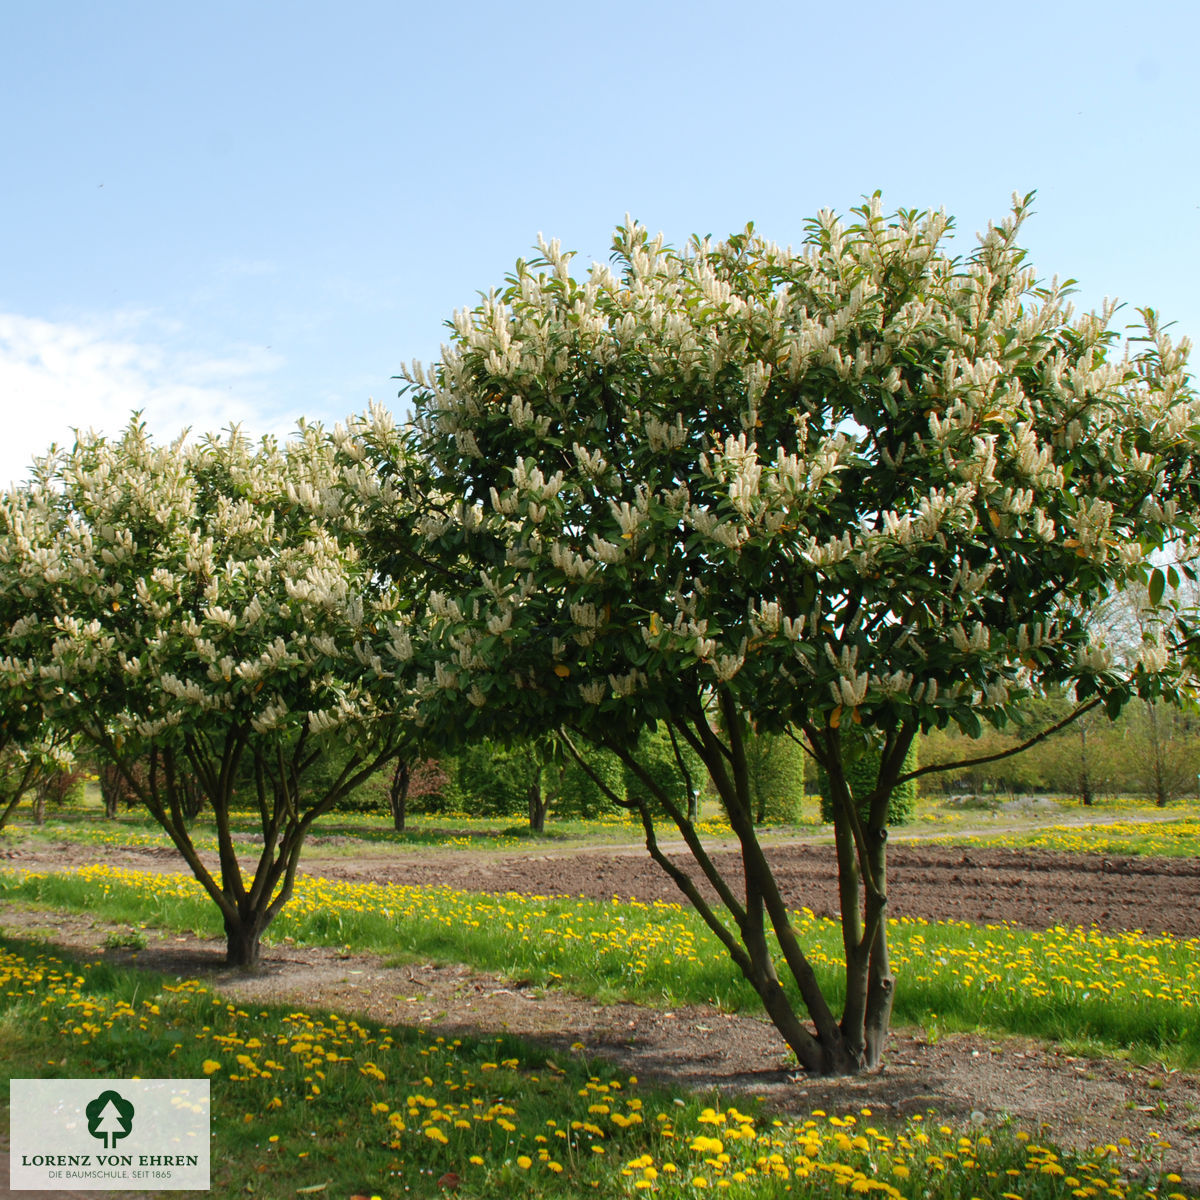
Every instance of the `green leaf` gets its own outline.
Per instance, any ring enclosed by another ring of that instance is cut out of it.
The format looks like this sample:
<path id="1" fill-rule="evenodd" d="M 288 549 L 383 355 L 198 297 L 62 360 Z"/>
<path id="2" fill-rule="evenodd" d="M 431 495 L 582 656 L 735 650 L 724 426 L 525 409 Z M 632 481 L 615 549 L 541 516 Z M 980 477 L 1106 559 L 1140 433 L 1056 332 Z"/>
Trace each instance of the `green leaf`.
<path id="1" fill-rule="evenodd" d="M 1150 577 L 1148 588 L 1149 601 L 1152 606 L 1156 606 L 1161 602 L 1164 592 L 1166 579 L 1161 569 L 1155 568 Z"/>

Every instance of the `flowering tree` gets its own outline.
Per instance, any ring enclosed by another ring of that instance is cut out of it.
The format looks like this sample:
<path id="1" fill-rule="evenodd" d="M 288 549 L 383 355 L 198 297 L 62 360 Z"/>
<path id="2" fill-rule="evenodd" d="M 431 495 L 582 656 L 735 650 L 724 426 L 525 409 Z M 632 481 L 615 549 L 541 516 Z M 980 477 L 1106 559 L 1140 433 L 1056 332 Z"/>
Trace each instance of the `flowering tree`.
<path id="1" fill-rule="evenodd" d="M 136 423 L 117 442 L 82 436 L 72 451 L 45 460 L 32 487 L 4 496 L 5 672 L 41 699 L 52 719 L 90 741 L 161 824 L 223 915 L 230 964 L 255 963 L 261 935 L 290 896 L 304 838 L 316 818 L 403 748 L 410 717 L 403 673 L 415 657 L 396 589 L 379 589 L 326 502 L 337 471 L 332 440 L 313 427 L 282 447 L 267 439 L 256 448 L 237 432 L 197 444 L 156 446 Z M 199 852 L 191 836 L 189 801 L 194 787 L 212 813 L 219 850 L 215 871 Z M 256 814 L 263 844 L 244 875 L 231 815 L 236 806 Z M 336 744 L 340 770 L 314 787 L 314 766 Z"/>
<path id="2" fill-rule="evenodd" d="M 698 241 L 679 254 L 634 224 L 616 231 L 613 262 L 576 279 L 558 245 L 541 243 L 538 261 L 518 263 L 504 290 L 455 315 L 451 343 L 430 372 L 416 365 L 405 376 L 444 503 L 419 526 L 432 562 L 469 555 L 478 573 L 440 603 L 436 621 L 450 657 L 440 677 L 443 704 L 519 714 L 529 728 L 561 725 L 618 753 L 656 801 L 637 800 L 649 851 L 677 883 L 752 985 L 800 1063 L 814 1073 L 854 1073 L 880 1062 L 895 988 L 887 944 L 886 804 L 918 731 L 952 724 L 972 734 L 1007 722 L 1021 697 L 1068 686 L 1080 712 L 1102 702 L 1115 711 L 1130 694 L 1173 696 L 1179 683 L 1164 631 L 1152 630 L 1128 669 L 1089 637 L 1083 615 L 1115 586 L 1146 575 L 1153 550 L 1190 531 L 1199 508 L 1197 403 L 1184 375 L 1186 346 L 1174 346 L 1146 311 L 1147 340 L 1130 358 L 1106 327 L 1112 311 L 1074 318 L 1059 285 L 1039 286 L 1016 241 L 1028 198 L 966 258 L 950 257 L 944 244 L 951 222 L 942 212 L 882 214 L 877 197 L 848 226 L 827 211 L 811 222 L 799 250 L 783 250 L 748 230 L 721 243 Z M 836 1014 L 803 946 L 754 829 L 746 756 L 748 729 L 777 730 L 798 727 L 833 788 L 844 954 L 844 1003 Z M 657 720 L 703 761 L 740 842 L 744 879 L 726 878 L 713 863 L 685 811 L 653 782 L 636 756 L 637 733 Z M 846 768 L 870 747 L 880 763 L 866 794 L 852 795 Z M 656 831 L 665 819 L 695 858 L 689 873 L 660 851 Z M 368 453 L 387 466 L 389 442 L 378 416 L 363 434 Z"/>
<path id="3" fill-rule="evenodd" d="M 22 800 L 48 775 L 70 768 L 74 757 L 71 737 L 47 721 L 38 686 L 32 686 L 24 674 L 5 658 L 5 651 L 0 650 L 0 830 L 4 827 Z M 0 507 L 0 610 L 14 619 L 25 612 L 27 601 L 15 587 L 15 561 L 20 555 L 13 538 L 8 508 Z"/>

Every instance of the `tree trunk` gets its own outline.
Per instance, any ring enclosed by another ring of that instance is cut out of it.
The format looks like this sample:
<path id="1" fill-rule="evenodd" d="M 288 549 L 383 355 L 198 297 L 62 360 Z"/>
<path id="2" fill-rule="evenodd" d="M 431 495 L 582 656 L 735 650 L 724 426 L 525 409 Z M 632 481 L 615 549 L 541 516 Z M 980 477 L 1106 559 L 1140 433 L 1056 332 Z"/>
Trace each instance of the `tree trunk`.
<path id="1" fill-rule="evenodd" d="M 762 909 L 755 906 L 759 916 L 751 916 L 748 907 L 746 920 L 741 923 L 742 943 L 748 954 L 749 963 L 739 964 L 745 976 L 758 994 L 768 1016 L 803 1068 L 811 1074 L 823 1076 L 858 1075 L 862 1063 L 852 1053 L 844 1038 L 839 1036 L 830 1013 L 829 1028 L 823 1037 L 819 1021 L 814 1020 L 818 1027 L 815 1039 L 805 1026 L 780 983 L 765 930 L 761 924 Z M 747 879 L 756 878 L 755 888 L 769 883 L 761 867 L 769 874 L 769 866 L 757 855 L 751 854 L 744 863 Z M 803 994 L 805 981 L 793 972 Z M 815 977 L 806 982 L 815 987 Z"/>
<path id="2" fill-rule="evenodd" d="M 127 783 L 120 767 L 112 762 L 106 762 L 98 767 L 98 780 L 105 811 L 106 818 L 111 820 L 117 818 L 123 800 L 127 809 L 137 801 L 137 791 Z M 130 770 L 136 772 L 138 767 L 130 763 Z"/>
<path id="3" fill-rule="evenodd" d="M 865 901 L 865 922 L 876 922 L 870 950 L 865 1014 L 863 1024 L 864 1043 L 863 1066 L 865 1070 L 875 1070 L 880 1066 L 889 1030 L 895 992 L 895 979 L 891 971 L 887 932 L 887 838 L 885 828 L 878 831 L 867 851 L 873 881 L 884 900 L 868 891 Z"/>
<path id="4" fill-rule="evenodd" d="M 826 1077 L 855 1075 L 860 1073 L 862 1065 L 850 1055 L 844 1041 L 833 1044 L 819 1039 L 820 1062 L 805 1062 L 803 1051 L 811 1042 L 811 1036 L 794 1010 L 772 969 L 768 978 L 756 972 L 757 978 L 749 979 L 761 999 L 766 1012 L 776 1029 L 804 1067 L 812 1074 Z"/>
<path id="5" fill-rule="evenodd" d="M 245 968 L 256 966 L 259 960 L 261 938 L 263 930 L 261 913 L 248 918 L 242 918 L 233 923 L 227 916 L 225 920 L 226 946 L 226 965 Z"/>
<path id="6" fill-rule="evenodd" d="M 740 898 L 706 850 L 692 822 L 675 798 L 659 785 L 628 745 L 616 740 L 607 743 L 644 786 L 654 802 L 636 801 L 651 858 L 674 881 L 757 993 L 769 1018 L 804 1070 L 820 1076 L 858 1075 L 865 1067 L 861 1018 L 856 1039 L 846 1038 L 823 993 L 817 975 L 799 943 L 789 910 L 756 833 L 740 716 L 727 693 L 720 696 L 728 745 L 722 744 L 703 705 L 673 717 L 671 722 L 703 762 L 740 844 L 744 899 Z M 879 981 L 872 994 L 872 1052 L 877 1063 L 887 1031 L 892 983 L 885 953 L 870 959 L 860 954 L 865 994 L 869 965 Z M 722 918 L 699 882 L 659 847 L 655 828 L 654 810 L 666 812 L 688 846 L 693 860 L 727 915 Z M 815 1029 L 809 1029 L 781 983 L 774 952 L 779 951 Z M 572 746 L 577 761 L 595 782 L 601 782 Z M 887 900 L 880 894 L 877 905 L 881 911 Z"/>
<path id="7" fill-rule="evenodd" d="M 120 779 L 119 773 L 114 767 L 107 765 L 100 768 L 98 774 L 98 780 L 106 818 L 111 820 L 117 817 L 119 810 L 120 789 L 119 785 Z"/>
<path id="8" fill-rule="evenodd" d="M 1153 782 L 1155 802 L 1158 807 L 1165 807 L 1168 801 L 1163 750 L 1158 723 L 1156 707 L 1154 701 L 1146 701 L 1152 753 Z"/>
<path id="9" fill-rule="evenodd" d="M 180 788 L 182 799 L 183 812 L 189 822 L 195 819 L 203 806 L 204 797 L 193 776 L 189 775 L 180 780 Z"/>
<path id="10" fill-rule="evenodd" d="M 19 804 L 22 798 L 23 793 L 19 791 L 6 802 L 2 811 L 0 811 L 0 830 L 5 827 L 10 816 Z"/>
<path id="11" fill-rule="evenodd" d="M 723 751 L 702 713 L 696 728 L 701 756 L 724 803 L 730 822 L 741 846 L 745 888 L 745 905 L 737 919 L 742 944 L 748 952 L 751 970 L 743 970 L 761 998 L 769 1017 L 808 1072 L 824 1075 L 852 1075 L 862 1072 L 862 1058 L 856 1041 L 845 1037 L 795 936 L 790 915 L 755 831 L 745 736 L 745 727 L 728 692 L 721 696 L 723 723 L 728 739 L 728 751 Z M 767 915 L 786 964 L 799 989 L 803 1003 L 815 1028 L 815 1037 L 804 1026 L 779 982 L 763 924 L 763 915 Z"/>
<path id="12" fill-rule="evenodd" d="M 877 932 L 877 947 L 872 954 L 872 967 L 869 980 L 866 1015 L 864 1021 L 864 1051 L 862 1064 L 863 1070 L 874 1071 L 881 1065 L 889 1030 L 895 992 L 895 979 L 891 973 L 886 940 L 886 921 Z"/>
<path id="13" fill-rule="evenodd" d="M 41 826 L 45 823 L 46 809 L 46 799 L 45 795 L 39 792 L 35 797 L 33 803 L 34 822 L 36 826 Z"/>
<path id="14" fill-rule="evenodd" d="M 863 945 L 863 914 L 861 910 L 862 874 L 852 833 L 842 803 L 834 799 L 834 842 L 838 868 L 839 905 L 845 966 L 844 975 L 845 998 L 840 1026 L 843 1039 L 847 1044 L 853 1061 L 861 1063 L 866 1055 L 866 1030 L 870 974 L 870 947 Z M 857 803 L 857 798 L 847 792 L 847 803 Z"/>
<path id="15" fill-rule="evenodd" d="M 12 776 L 6 781 L 11 789 L 7 799 L 0 801 L 3 806 L 0 812 L 0 830 L 5 827 L 10 817 L 35 781 L 40 773 L 40 768 L 33 763 L 26 763 L 24 770 L 19 775 L 14 782 Z"/>
<path id="16" fill-rule="evenodd" d="M 389 805 L 393 821 L 394 831 L 403 832 L 405 828 L 407 798 L 410 782 L 410 769 L 406 760 L 401 759 L 397 761 L 389 789 Z"/>
<path id="17" fill-rule="evenodd" d="M 532 833 L 544 833 L 546 813 L 548 805 L 543 799 L 540 781 L 531 785 L 528 790 L 528 804 L 529 826 Z"/>
<path id="18" fill-rule="evenodd" d="M 1081 799 L 1084 806 L 1092 806 L 1094 799 L 1090 776 L 1087 743 L 1087 729 L 1081 722 L 1080 729 L 1080 783 Z"/>

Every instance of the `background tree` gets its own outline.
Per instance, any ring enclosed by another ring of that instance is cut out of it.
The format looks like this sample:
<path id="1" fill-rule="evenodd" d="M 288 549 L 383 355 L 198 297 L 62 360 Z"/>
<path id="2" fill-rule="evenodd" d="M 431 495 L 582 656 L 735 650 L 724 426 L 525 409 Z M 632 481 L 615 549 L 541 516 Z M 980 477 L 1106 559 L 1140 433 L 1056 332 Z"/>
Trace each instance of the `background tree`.
<path id="1" fill-rule="evenodd" d="M 1127 705 L 1115 720 L 1097 708 L 1021 755 L 981 764 L 928 781 L 933 789 L 949 792 L 1006 793 L 1014 798 L 1021 793 L 1042 793 L 1093 804 L 1115 795 L 1143 796 L 1164 802 L 1196 792 L 1196 774 L 1200 769 L 1200 723 L 1194 707 L 1140 701 Z M 935 731 L 922 739 L 922 762 L 953 762 L 971 752 L 970 739 L 950 731 Z M 1019 735 L 991 733 L 975 741 L 975 752 L 984 756 L 1019 743 Z M 1071 709 L 1068 701 L 1061 697 L 1042 706 L 1042 722 L 1048 724 L 1045 714 L 1052 711 L 1057 722 Z"/>
<path id="2" fill-rule="evenodd" d="M 508 744 L 481 738 L 461 746 L 448 761 L 449 785 L 446 798 L 453 809 L 485 816 L 515 816 L 528 814 L 531 787 L 539 790 L 544 756 L 542 748 L 528 739 L 517 739 Z"/>
<path id="3" fill-rule="evenodd" d="M 746 754 L 751 800 L 755 824 L 790 824 L 801 819 L 805 785 L 805 752 L 797 738 L 790 732 L 772 733 L 753 730 L 747 739 Z"/>
<path id="4" fill-rule="evenodd" d="M 117 817 L 122 807 L 131 808 L 138 804 L 138 786 L 144 787 L 146 782 L 143 777 L 132 788 L 127 782 L 121 768 L 116 764 L 100 761 L 96 764 L 96 774 L 106 818 L 113 819 Z M 136 774 L 142 774 L 134 763 L 130 769 Z"/>
<path id="5" fill-rule="evenodd" d="M 704 769 L 700 759 L 691 746 L 675 737 L 667 723 L 660 723 L 641 732 L 632 751 L 632 763 L 627 760 L 623 773 L 623 796 L 613 795 L 639 808 L 655 802 L 656 796 L 665 795 L 685 812 L 689 821 L 694 823 L 700 819 L 700 802 L 703 786 Z"/>
<path id="6" fill-rule="evenodd" d="M 921 785 L 926 792 L 986 794 L 1006 793 L 1011 797 L 1040 786 L 1030 769 L 1036 749 L 1016 753 L 1023 740 L 1018 726 L 1013 733 L 985 727 L 978 736 L 966 735 L 956 727 L 925 731 L 920 740 L 920 761 L 928 768 L 941 767 L 943 772 L 927 774 Z M 962 767 L 963 761 L 976 758 L 984 761 Z"/>
<path id="7" fill-rule="evenodd" d="M 915 740 L 910 746 L 900 769 L 904 779 L 892 787 L 886 812 L 886 823 L 888 827 L 906 824 L 913 814 L 917 799 L 917 784 L 915 773 L 918 767 L 918 749 Z M 856 757 L 847 757 L 842 765 L 846 785 L 852 795 L 865 798 L 870 795 L 878 779 L 881 766 L 879 749 L 875 745 L 868 744 L 861 747 Z M 835 823 L 836 805 L 836 790 L 829 775 L 821 768 L 816 776 L 820 815 L 823 822 Z M 868 822 L 870 814 L 864 805 L 860 804 L 860 821 Z"/>
<path id="8" fill-rule="evenodd" d="M 1077 798 L 1085 806 L 1094 805 L 1100 796 L 1113 794 L 1121 774 L 1121 739 L 1112 721 L 1103 710 L 1097 709 L 1084 715 L 1068 727 L 1030 751 L 1025 779 L 1036 789 Z M 1057 720 L 1069 712 L 1071 700 L 1064 698 L 1058 704 Z"/>
<path id="9" fill-rule="evenodd" d="M 1143 701 L 1131 706 L 1125 723 L 1127 761 L 1129 768 L 1130 790 L 1152 799 L 1160 808 L 1184 796 L 1196 796 L 1200 791 L 1200 717 L 1194 709 L 1182 710 L 1159 702 Z"/>
<path id="10" fill-rule="evenodd" d="M 624 800 L 626 777 L 622 762 L 610 752 L 588 744 L 585 749 L 586 757 L 583 765 L 568 752 L 562 756 L 559 779 L 557 783 L 558 797 L 554 811 L 557 817 L 591 820 L 622 813 L 611 797 Z"/>
<path id="11" fill-rule="evenodd" d="M 543 833 L 548 814 L 592 818 L 611 808 L 606 792 L 593 778 L 602 779 L 604 787 L 623 795 L 624 785 L 619 762 L 600 751 L 589 752 L 587 772 L 566 752 L 556 733 L 535 738 L 512 737 L 507 743 L 484 738 L 465 744 L 447 761 L 451 783 L 446 791 L 451 806 L 457 810 L 491 816 L 526 815 L 531 833 Z"/>
<path id="12" fill-rule="evenodd" d="M 1147 310 L 1145 345 L 1123 357 L 1104 313 L 1074 318 L 1059 287 L 1039 285 L 1016 240 L 1028 200 L 963 259 L 946 252 L 947 216 L 906 210 L 886 218 L 875 198 L 848 226 L 827 211 L 811 222 L 799 250 L 784 250 L 747 230 L 719 244 L 701 239 L 679 254 L 635 224 L 617 231 L 612 262 L 578 279 L 554 242 L 472 310 L 457 313 L 442 362 L 406 374 L 433 483 L 420 551 L 430 564 L 472 562 L 476 572 L 432 616 L 446 655 L 438 689 L 421 697 L 425 720 L 496 711 L 533 729 L 561 727 L 613 750 L 646 790 L 625 799 L 640 813 L 650 854 L 671 875 L 746 977 L 804 1068 L 818 1072 L 855 1072 L 879 1063 L 895 987 L 887 946 L 886 807 L 917 734 L 953 724 L 971 735 L 1006 725 L 1018 701 L 1054 688 L 1074 694 L 1077 714 L 1103 702 L 1115 713 L 1130 695 L 1174 696 L 1178 681 L 1165 628 L 1150 632 L 1132 666 L 1117 664 L 1080 619 L 1124 580 L 1149 577 L 1148 554 L 1191 529 L 1199 507 L 1197 406 L 1185 374 L 1186 348 L 1174 346 Z M 805 734 L 832 787 L 844 950 L 844 1003 L 836 1015 L 801 944 L 754 827 L 746 748 L 750 728 L 778 732 L 790 723 Z M 639 759 L 640 736 L 660 723 L 699 757 L 740 841 L 743 878 L 726 878 L 709 857 L 692 820 Z M 386 480 L 398 439 L 377 411 L 362 421 L 360 445 Z M 662 852 L 656 837 L 664 819 L 686 843 L 707 889 Z M 855 794 L 845 768 L 868 748 L 879 756 L 875 783 Z M 376 531 L 387 536 L 387 505 L 375 504 Z"/>
<path id="13" fill-rule="evenodd" d="M 45 821 L 47 809 L 62 809 L 69 800 L 76 801 L 82 798 L 85 779 L 85 774 L 75 762 L 71 765 L 42 772 L 33 790 L 34 823 L 41 826 Z"/>
<path id="14" fill-rule="evenodd" d="M 69 740 L 52 736 L 47 740 L 40 739 L 18 744 L 11 742 L 0 746 L 0 829 L 3 829 L 22 801 L 31 795 L 38 796 L 38 790 L 49 779 L 62 772 L 71 770 L 74 759 Z M 37 823 L 41 824 L 45 801 L 37 801 L 35 810 Z"/>
<path id="15" fill-rule="evenodd" d="M 943 773 L 927 776 L 924 786 L 931 791 L 1000 795 L 1005 794 L 1014 799 L 1024 792 L 1043 791 L 1069 792 L 1077 786 L 1081 770 L 1078 737 L 1080 725 L 1108 728 L 1109 720 L 1101 707 L 1071 719 L 1076 703 L 1073 697 L 1055 693 L 1025 698 L 1012 706 L 1004 730 L 986 726 L 978 735 L 968 735 L 956 726 L 926 731 L 919 740 L 921 764 L 939 768 Z M 1017 749 L 1034 738 L 1034 746 L 1018 754 Z M 981 760 L 965 766 L 956 765 L 966 758 Z"/>
<path id="16" fill-rule="evenodd" d="M 1197 716 L 1198 691 L 1192 689 L 1184 712 L 1149 697 L 1131 708 L 1127 715 L 1125 733 L 1131 789 L 1154 799 L 1160 808 L 1181 795 L 1196 794 L 1200 764 L 1200 720 Z M 1174 562 L 1156 567 L 1144 585 L 1127 589 L 1111 620 L 1115 638 L 1128 655 L 1137 644 L 1157 635 L 1164 608 L 1175 616 L 1194 612 L 1200 599 L 1197 581 L 1185 571 L 1181 574 L 1178 564 L 1191 556 L 1183 546 L 1172 546 Z"/>
<path id="17" fill-rule="evenodd" d="M 438 760 L 432 758 L 412 757 L 404 755 L 397 758 L 391 771 L 385 793 L 387 807 L 392 819 L 394 832 L 405 831 L 409 800 L 422 800 L 428 797 L 443 795 L 449 783 L 449 776 Z M 376 773 L 375 780 L 380 779 L 380 773 Z"/>
<path id="18" fill-rule="evenodd" d="M 32 487 L 2 498 L 11 544 L 4 561 L 7 589 L 26 598 L 27 613 L 2 630 L 9 671 L 41 696 L 51 720 L 92 743 L 165 830 L 222 913 L 230 964 L 255 963 L 262 933 L 290 896 L 304 838 L 319 815 L 404 748 L 409 694 L 402 676 L 414 658 L 412 637 L 395 588 L 381 590 L 351 543 L 340 539 L 322 498 L 335 470 L 332 443 L 316 428 L 282 447 L 268 439 L 256 448 L 236 431 L 226 437 L 157 447 L 136 422 L 114 443 L 90 434 L 43 464 Z M 198 790 L 214 817 L 220 868 L 214 873 L 195 848 L 189 827 L 192 790 Z M 245 877 L 230 814 L 243 806 L 257 813 L 262 843 Z M 322 760 L 332 752 L 340 764 L 337 774 L 312 787 Z"/>

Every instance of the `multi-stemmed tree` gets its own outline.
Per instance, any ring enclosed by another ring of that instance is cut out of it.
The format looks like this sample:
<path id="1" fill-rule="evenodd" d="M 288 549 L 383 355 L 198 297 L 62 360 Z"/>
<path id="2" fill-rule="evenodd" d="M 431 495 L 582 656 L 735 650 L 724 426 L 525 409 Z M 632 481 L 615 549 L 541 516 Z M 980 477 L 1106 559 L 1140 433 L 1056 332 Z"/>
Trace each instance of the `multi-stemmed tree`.
<path id="1" fill-rule="evenodd" d="M 802 1066 L 817 1073 L 859 1072 L 881 1061 L 895 985 L 888 953 L 887 805 L 917 732 L 952 724 L 969 733 L 1006 723 L 1022 698 L 1067 688 L 1078 714 L 1102 702 L 1114 712 L 1131 694 L 1172 697 L 1178 686 L 1166 632 L 1150 629 L 1135 661 L 1121 666 L 1089 634 L 1085 614 L 1124 581 L 1147 578 L 1155 549 L 1193 532 L 1200 505 L 1200 421 L 1185 372 L 1186 345 L 1174 346 L 1147 310 L 1145 340 L 1127 353 L 1107 326 L 1114 312 L 1074 317 L 1061 287 L 1039 283 L 1016 240 L 1028 201 L 959 259 L 944 246 L 952 222 L 941 212 L 883 214 L 876 198 L 849 224 L 822 212 L 795 251 L 746 233 L 676 252 L 634 224 L 616 231 L 613 262 L 576 279 L 556 243 L 516 269 L 504 288 L 456 315 L 442 362 L 406 375 L 432 480 L 431 510 L 392 547 L 407 562 L 422 556 L 439 582 L 429 618 L 447 656 L 422 710 L 550 729 L 611 748 L 645 786 L 633 789 L 650 853 L 675 880 L 752 985 Z M 805 950 L 755 831 L 746 750 L 748 730 L 798 729 L 832 786 L 844 949 L 844 1002 L 836 1014 Z M 686 811 L 638 761 L 638 735 L 658 721 L 705 766 L 741 845 L 742 879 L 717 870 Z M 355 445 L 389 475 L 406 439 L 377 411 L 357 425 Z M 690 874 L 660 851 L 656 831 L 665 819 L 695 856 Z M 385 540 L 389 508 L 362 472 L 355 489 Z M 847 767 L 870 749 L 880 764 L 869 786 L 852 796 Z"/>
<path id="2" fill-rule="evenodd" d="M 254 964 L 262 934 L 291 894 L 303 840 L 316 819 L 404 747 L 411 724 L 408 676 L 415 664 L 413 641 L 396 587 L 379 588 L 328 499 L 339 474 L 331 438 L 311 426 L 283 446 L 266 439 L 256 447 L 241 434 L 158 447 L 136 422 L 115 442 L 91 435 L 42 463 L 33 484 L 3 496 L 4 671 L 7 682 L 39 698 L 51 720 L 92 743 L 166 831 L 222 914 L 230 964 Z M 192 840 L 192 800 L 198 793 L 214 821 L 219 858 L 214 870 Z M 256 813 L 261 839 L 245 872 L 231 816 L 236 808 Z M 333 745 L 340 768 L 333 777 L 313 769 Z"/>

